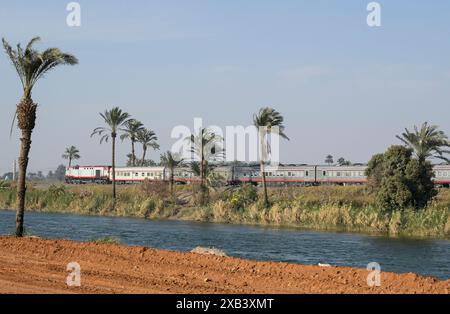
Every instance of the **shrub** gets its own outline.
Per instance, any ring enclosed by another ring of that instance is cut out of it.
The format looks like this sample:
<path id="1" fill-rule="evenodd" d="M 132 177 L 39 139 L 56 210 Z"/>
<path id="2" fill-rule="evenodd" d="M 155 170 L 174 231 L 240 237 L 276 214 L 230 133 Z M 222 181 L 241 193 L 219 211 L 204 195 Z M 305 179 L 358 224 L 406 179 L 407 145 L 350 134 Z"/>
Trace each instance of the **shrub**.
<path id="1" fill-rule="evenodd" d="M 254 186 L 250 184 L 245 184 L 234 191 L 233 191 L 229 197 L 229 202 L 231 206 L 234 210 L 243 210 L 258 199 L 258 195 L 257 188 Z"/>
<path id="2" fill-rule="evenodd" d="M 366 173 L 368 177 L 369 186 L 376 195 L 377 202 L 380 207 L 388 211 L 403 210 L 409 207 L 417 208 L 423 208 L 438 194 L 432 181 L 433 175 L 432 166 L 428 161 L 420 162 L 416 159 L 413 159 L 411 150 L 403 146 L 393 145 L 383 154 L 378 154 L 373 156 L 369 163 Z"/>

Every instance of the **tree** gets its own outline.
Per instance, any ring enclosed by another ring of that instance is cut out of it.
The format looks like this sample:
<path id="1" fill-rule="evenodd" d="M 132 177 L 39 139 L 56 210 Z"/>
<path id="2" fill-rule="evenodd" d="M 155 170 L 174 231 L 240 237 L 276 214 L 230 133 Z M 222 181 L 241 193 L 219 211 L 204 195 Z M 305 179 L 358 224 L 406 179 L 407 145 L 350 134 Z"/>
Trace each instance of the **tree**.
<path id="1" fill-rule="evenodd" d="M 141 164 L 142 166 L 145 162 L 146 153 L 148 148 L 159 149 L 159 146 L 156 141 L 158 140 L 157 136 L 156 135 L 152 130 L 144 128 L 138 131 L 137 134 L 136 138 L 138 142 L 142 144 L 143 152 L 142 158 L 141 160 Z"/>
<path id="2" fill-rule="evenodd" d="M 64 165 L 59 165 L 56 169 L 54 173 L 54 178 L 59 181 L 64 181 L 66 168 Z"/>
<path id="3" fill-rule="evenodd" d="M 337 162 L 339 166 L 347 166 L 351 165 L 351 162 L 342 157 L 338 159 Z"/>
<path id="4" fill-rule="evenodd" d="M 107 110 L 103 113 L 99 113 L 107 127 L 98 127 L 93 130 L 91 137 L 95 135 L 100 135 L 100 143 L 107 142 L 111 137 L 112 145 L 112 174 L 113 196 L 113 208 L 115 208 L 116 198 L 116 193 L 115 170 L 115 154 L 116 140 L 117 134 L 121 126 L 125 125 L 129 119 L 130 115 L 128 113 L 124 112 L 118 107 L 115 107 L 110 110 Z"/>
<path id="5" fill-rule="evenodd" d="M 71 167 L 72 160 L 77 160 L 81 158 L 80 154 L 79 156 L 79 151 L 75 146 L 71 146 L 67 148 L 62 156 L 63 159 L 67 159 L 69 160 L 68 167 Z"/>
<path id="6" fill-rule="evenodd" d="M 135 166 L 142 167 L 152 167 L 157 166 L 157 164 L 154 160 L 150 159 L 146 159 L 143 161 L 139 159 L 140 160 L 136 160 Z M 127 159 L 126 166 L 128 167 L 132 167 L 132 154 L 130 153 L 126 155 Z"/>
<path id="7" fill-rule="evenodd" d="M 333 164 L 334 160 L 333 161 L 333 156 L 331 155 L 327 155 L 325 159 L 325 163 L 329 165 L 329 166 Z"/>
<path id="8" fill-rule="evenodd" d="M 130 139 L 131 143 L 132 167 L 136 166 L 135 144 L 137 140 L 137 137 L 139 132 L 144 130 L 144 126 L 143 125 L 140 121 L 133 119 L 128 119 L 124 124 L 124 128 L 120 128 L 122 129 L 120 130 L 124 132 L 120 137 L 122 141 L 125 139 Z"/>
<path id="9" fill-rule="evenodd" d="M 168 168 L 170 172 L 170 191 L 173 196 L 174 177 L 174 174 L 175 168 L 182 164 L 183 160 L 180 155 L 176 153 L 172 154 L 172 152 L 171 151 L 167 151 L 167 152 L 161 155 L 161 165 Z"/>
<path id="10" fill-rule="evenodd" d="M 406 128 L 403 134 L 395 136 L 408 147 L 413 150 L 420 164 L 423 164 L 427 159 L 432 157 L 443 160 L 450 164 L 450 160 L 443 155 L 445 154 L 449 154 L 450 150 L 445 148 L 450 148 L 450 143 L 447 136 L 443 131 L 439 130 L 439 127 L 435 125 L 430 125 L 426 122 L 424 122 L 419 130 L 417 126 L 413 126 L 415 131 L 411 132 Z"/>
<path id="11" fill-rule="evenodd" d="M 269 208 L 269 203 L 267 190 L 265 168 L 265 164 L 267 160 L 267 156 L 269 153 L 269 144 L 268 135 L 273 132 L 277 132 L 282 138 L 289 140 L 289 138 L 285 135 L 284 130 L 285 128 L 283 123 L 284 119 L 282 115 L 274 109 L 269 107 L 265 107 L 260 109 L 258 113 L 254 114 L 253 121 L 254 125 L 258 130 L 259 143 L 260 155 L 260 170 L 262 177 L 263 186 L 264 192 L 264 202 L 265 208 Z"/>
<path id="12" fill-rule="evenodd" d="M 429 202 L 437 193 L 432 180 L 433 175 L 432 165 L 427 161 L 421 163 L 416 159 L 412 158 L 412 149 L 403 146 L 395 145 L 389 148 L 384 154 L 377 154 L 373 156 L 368 165 L 366 172 L 371 187 L 376 194 L 377 203 L 385 210 L 400 210 L 408 207 L 421 208 L 425 207 Z"/>
<path id="13" fill-rule="evenodd" d="M 369 188 L 373 191 L 376 191 L 379 187 L 383 178 L 384 164 L 384 154 L 375 154 L 371 159 L 368 164 L 365 175 L 368 177 L 368 184 Z"/>
<path id="14" fill-rule="evenodd" d="M 31 144 L 31 136 L 35 126 L 36 118 L 37 105 L 32 98 L 32 91 L 36 83 L 50 71 L 61 65 L 74 65 L 79 62 L 73 55 L 61 52 L 58 48 L 49 48 L 41 52 L 33 48 L 33 45 L 39 41 L 40 37 L 34 37 L 27 45 L 24 50 L 19 43 L 14 50 L 4 38 L 2 40 L 3 46 L 19 77 L 23 90 L 22 98 L 16 108 L 14 119 L 17 117 L 18 127 L 21 131 L 21 145 L 19 159 L 19 174 L 17 190 L 17 198 L 16 229 L 15 234 L 19 237 L 23 237 L 23 229 L 25 205 L 26 185 L 26 176 Z"/>
<path id="15" fill-rule="evenodd" d="M 223 157 L 224 150 L 219 144 L 222 140 L 222 138 L 207 128 L 203 128 L 199 130 L 198 134 L 193 134 L 187 138 L 191 146 L 191 152 L 198 159 L 199 165 L 200 187 L 202 195 L 201 202 L 202 205 L 206 203 L 206 193 L 207 187 L 205 183 L 206 173 L 210 161 L 215 161 Z"/>

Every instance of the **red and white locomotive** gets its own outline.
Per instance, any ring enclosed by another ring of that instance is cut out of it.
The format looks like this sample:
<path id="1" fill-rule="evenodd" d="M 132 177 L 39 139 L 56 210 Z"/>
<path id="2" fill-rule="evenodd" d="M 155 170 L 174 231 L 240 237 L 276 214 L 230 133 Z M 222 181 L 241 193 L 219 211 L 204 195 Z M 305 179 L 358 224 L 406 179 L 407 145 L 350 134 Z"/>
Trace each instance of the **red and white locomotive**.
<path id="1" fill-rule="evenodd" d="M 99 183 L 106 184 L 110 182 L 110 169 L 113 167 L 107 166 L 73 166 L 66 168 L 65 178 L 65 182 L 69 184 L 95 183 Z"/>

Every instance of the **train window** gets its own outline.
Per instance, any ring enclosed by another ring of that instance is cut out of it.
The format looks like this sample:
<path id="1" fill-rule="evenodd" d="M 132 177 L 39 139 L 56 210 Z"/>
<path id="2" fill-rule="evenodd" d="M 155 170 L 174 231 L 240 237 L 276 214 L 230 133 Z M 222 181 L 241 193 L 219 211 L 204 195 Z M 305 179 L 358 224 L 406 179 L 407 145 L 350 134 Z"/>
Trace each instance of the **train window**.
<path id="1" fill-rule="evenodd" d="M 340 177 L 341 176 L 341 172 L 339 171 L 337 171 L 336 174 L 337 177 Z"/>
<path id="2" fill-rule="evenodd" d="M 323 171 L 322 175 L 325 176 L 326 176 L 326 171 Z"/>
<path id="3" fill-rule="evenodd" d="M 290 172 L 288 172 L 288 176 L 291 176 L 292 173 Z"/>
<path id="4" fill-rule="evenodd" d="M 305 173 L 307 178 L 309 175 L 309 171 L 306 171 Z"/>

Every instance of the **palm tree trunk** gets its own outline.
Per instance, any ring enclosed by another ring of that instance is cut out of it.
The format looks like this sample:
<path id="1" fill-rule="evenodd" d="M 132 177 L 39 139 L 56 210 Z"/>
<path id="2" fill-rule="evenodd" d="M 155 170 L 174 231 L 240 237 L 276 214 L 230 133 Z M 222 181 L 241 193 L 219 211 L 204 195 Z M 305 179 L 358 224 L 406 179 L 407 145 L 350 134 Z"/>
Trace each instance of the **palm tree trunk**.
<path id="1" fill-rule="evenodd" d="M 69 169 L 71 166 L 72 159 L 70 156 L 69 159 Z"/>
<path id="2" fill-rule="evenodd" d="M 172 167 L 170 177 L 170 192 L 173 197 L 173 193 L 174 177 L 174 170 Z"/>
<path id="3" fill-rule="evenodd" d="M 24 228 L 23 229 L 24 221 L 25 202 L 26 186 L 26 174 L 28 163 L 28 155 L 30 150 L 31 142 L 31 130 L 22 130 L 21 146 L 19 160 L 19 164 L 18 191 L 17 198 L 18 206 L 16 214 L 16 231 L 15 233 L 17 237 L 22 237 Z"/>
<path id="4" fill-rule="evenodd" d="M 260 132 L 260 168 L 262 179 L 264 198 L 264 205 L 266 209 L 269 208 L 269 203 L 267 189 L 266 181 L 265 168 L 266 151 L 265 142 L 265 138 L 264 134 Z"/>
<path id="5" fill-rule="evenodd" d="M 116 136 L 114 135 L 112 135 L 112 175 L 113 193 L 113 209 L 115 209 L 116 201 L 116 189 L 115 170 L 115 154 Z"/>
<path id="6" fill-rule="evenodd" d="M 146 153 L 147 148 L 146 145 L 143 145 L 143 152 L 142 161 L 142 165 L 144 165 Z"/>
<path id="7" fill-rule="evenodd" d="M 131 156 L 132 160 L 132 166 L 135 167 L 136 165 L 135 160 L 136 162 L 135 151 L 134 142 L 135 141 L 131 140 L 132 152 L 131 150 L 132 158 Z"/>
<path id="8" fill-rule="evenodd" d="M 16 229 L 15 233 L 17 237 L 22 237 L 24 229 L 25 196 L 26 194 L 26 175 L 29 158 L 28 157 L 31 145 L 31 135 L 35 125 L 37 105 L 33 103 L 32 99 L 29 97 L 24 97 L 17 107 L 16 111 L 18 123 L 18 127 L 20 128 L 22 133 L 20 153 L 18 163 L 19 161 L 19 172 L 17 192 L 17 203 L 18 205 L 16 213 Z"/>
<path id="9" fill-rule="evenodd" d="M 269 208 L 269 204 L 267 188 L 266 181 L 265 168 L 264 161 L 261 161 L 260 166 L 261 173 L 262 177 L 262 181 L 264 194 L 264 204 L 265 208 Z"/>

